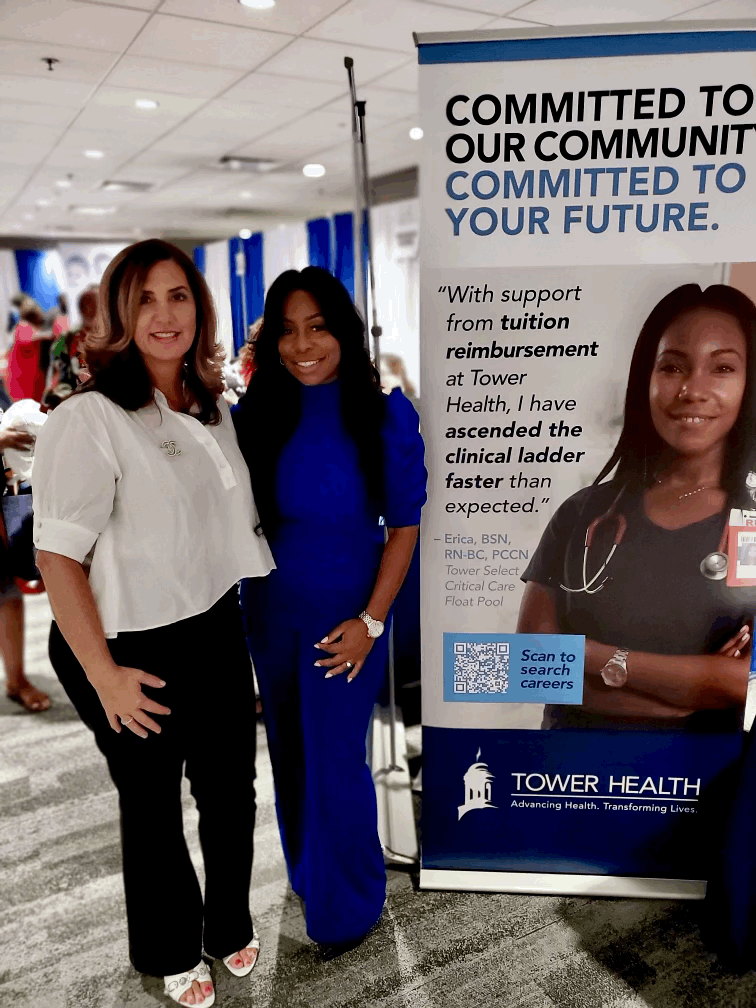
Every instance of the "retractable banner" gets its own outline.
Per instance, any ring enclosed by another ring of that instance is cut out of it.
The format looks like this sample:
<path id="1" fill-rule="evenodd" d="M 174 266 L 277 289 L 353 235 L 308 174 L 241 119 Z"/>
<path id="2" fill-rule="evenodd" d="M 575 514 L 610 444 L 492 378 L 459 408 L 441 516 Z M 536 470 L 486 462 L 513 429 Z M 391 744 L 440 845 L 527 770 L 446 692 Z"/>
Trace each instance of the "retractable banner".
<path id="1" fill-rule="evenodd" d="M 422 887 L 699 898 L 705 893 L 709 849 L 741 743 L 756 595 L 756 450 L 756 268 L 752 227 L 756 214 L 756 21 L 725 26 L 695 24 L 598 28 L 418 36 L 423 142 L 421 177 L 422 412 L 431 481 L 424 526 L 422 581 L 424 734 Z"/>

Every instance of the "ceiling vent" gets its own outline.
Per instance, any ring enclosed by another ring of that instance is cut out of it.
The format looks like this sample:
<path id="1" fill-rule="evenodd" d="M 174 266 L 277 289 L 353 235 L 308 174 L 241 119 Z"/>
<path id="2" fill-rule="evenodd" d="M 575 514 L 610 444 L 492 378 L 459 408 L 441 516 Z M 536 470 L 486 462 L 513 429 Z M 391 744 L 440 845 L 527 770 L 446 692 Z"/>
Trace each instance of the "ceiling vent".
<path id="1" fill-rule="evenodd" d="M 100 189 L 106 191 L 112 192 L 135 193 L 143 193 L 151 191 L 154 187 L 154 183 L 122 180 L 106 180 L 101 184 Z"/>
<path id="2" fill-rule="evenodd" d="M 239 172 L 242 171 L 256 173 L 264 173 L 273 170 L 279 163 L 269 158 L 263 158 L 232 156 L 231 155 L 220 158 L 219 163 L 224 170 Z"/>

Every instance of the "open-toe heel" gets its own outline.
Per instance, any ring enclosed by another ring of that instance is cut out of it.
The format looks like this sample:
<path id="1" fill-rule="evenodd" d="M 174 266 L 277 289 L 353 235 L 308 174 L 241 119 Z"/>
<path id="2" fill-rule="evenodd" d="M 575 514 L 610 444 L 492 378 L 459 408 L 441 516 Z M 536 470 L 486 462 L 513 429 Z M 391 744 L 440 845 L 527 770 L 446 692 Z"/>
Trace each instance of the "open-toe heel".
<path id="1" fill-rule="evenodd" d="M 222 959 L 223 963 L 234 976 L 243 977 L 249 974 L 256 964 L 259 957 L 260 942 L 258 934 L 254 931 L 252 941 L 244 948 L 255 950 L 258 954 L 250 965 L 239 967 L 232 966 L 230 961 L 240 954 L 236 952 Z"/>
<path id="2" fill-rule="evenodd" d="M 200 961 L 199 965 L 186 973 L 167 976 L 164 977 L 164 993 L 174 1001 L 178 1003 L 180 998 L 189 990 L 193 982 L 198 982 L 201 986 L 208 981 L 212 982 L 210 970 L 205 961 Z M 203 995 L 203 999 L 195 1008 L 210 1008 L 215 1002 L 215 991 L 208 995 Z"/>

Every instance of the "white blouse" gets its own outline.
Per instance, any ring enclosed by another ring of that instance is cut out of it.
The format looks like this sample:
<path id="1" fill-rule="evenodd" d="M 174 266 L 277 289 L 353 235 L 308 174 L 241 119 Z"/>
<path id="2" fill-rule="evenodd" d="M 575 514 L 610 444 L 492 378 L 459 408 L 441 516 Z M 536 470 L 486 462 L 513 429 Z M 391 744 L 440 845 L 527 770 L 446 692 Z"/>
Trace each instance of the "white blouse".
<path id="1" fill-rule="evenodd" d="M 125 410 L 97 391 L 72 396 L 50 414 L 37 439 L 34 467 L 34 543 L 37 548 L 82 562 L 94 546 L 89 580 L 107 637 L 168 625 L 209 610 L 240 578 L 263 576 L 275 566 L 266 540 L 255 532 L 258 519 L 246 465 L 239 449 L 228 406 L 221 396 L 216 400 L 223 420 L 218 426 L 203 425 L 195 417 L 171 411 L 162 393 L 155 391 L 155 402 L 137 411 Z"/>

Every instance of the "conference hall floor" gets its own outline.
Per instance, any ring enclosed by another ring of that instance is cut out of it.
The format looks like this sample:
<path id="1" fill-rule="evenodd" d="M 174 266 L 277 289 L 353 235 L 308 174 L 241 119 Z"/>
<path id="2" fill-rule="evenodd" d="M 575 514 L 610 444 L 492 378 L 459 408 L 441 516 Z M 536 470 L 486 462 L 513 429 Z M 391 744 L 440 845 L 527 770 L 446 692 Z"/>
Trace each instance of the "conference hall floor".
<path id="1" fill-rule="evenodd" d="M 316 1008 L 614 1008 L 749 1008 L 756 1005 L 756 974 L 737 977 L 725 972 L 703 948 L 696 925 L 697 904 L 651 901 L 420 892 L 413 873 L 390 870 L 386 911 L 378 928 L 361 947 L 333 961 L 323 962 L 305 936 L 300 906 L 288 887 L 275 823 L 269 762 L 262 729 L 258 729 L 258 812 L 255 867 L 251 902 L 263 944 L 259 964 L 248 979 L 236 979 L 216 965 L 217 1004 L 226 1008 Z M 55 698 L 53 708 L 33 717 L 2 697 L 0 706 L 0 1004 L 5 1008 L 143 1008 L 165 1004 L 159 981 L 136 974 L 128 965 L 119 864 L 117 802 L 101 757 L 56 683 L 45 652 L 50 613 L 45 596 L 26 598 L 28 627 L 26 649 L 29 673 Z M 186 818 L 197 860 L 196 817 L 187 793 Z"/>

